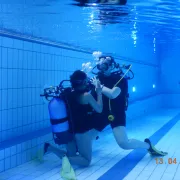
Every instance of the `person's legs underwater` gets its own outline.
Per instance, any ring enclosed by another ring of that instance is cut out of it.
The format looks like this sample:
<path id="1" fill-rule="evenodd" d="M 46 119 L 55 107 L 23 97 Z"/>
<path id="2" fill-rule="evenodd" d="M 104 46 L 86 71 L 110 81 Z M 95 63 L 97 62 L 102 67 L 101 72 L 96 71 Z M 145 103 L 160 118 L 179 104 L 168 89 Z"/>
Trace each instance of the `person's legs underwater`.
<path id="1" fill-rule="evenodd" d="M 166 152 L 158 151 L 151 143 L 149 139 L 145 139 L 145 142 L 139 140 L 133 139 L 128 139 L 127 133 L 126 132 L 126 128 L 123 126 L 118 126 L 113 128 L 113 133 L 116 141 L 119 146 L 123 149 L 127 150 L 141 148 L 147 149 L 150 154 L 153 155 L 157 155 L 164 156 L 168 154 Z"/>
<path id="2" fill-rule="evenodd" d="M 67 152 L 64 151 L 48 143 L 45 143 L 44 148 L 44 150 L 45 154 L 48 150 L 48 152 L 52 152 L 57 155 L 61 160 L 63 156 L 67 155 L 68 158 L 71 164 L 73 164 L 83 166 L 89 166 L 91 162 L 92 156 L 92 142 L 95 138 L 98 132 L 94 129 L 91 130 L 84 133 L 79 134 L 75 134 L 75 142 L 70 142 L 67 146 Z M 76 145 L 79 153 L 79 155 L 76 155 Z"/>
<path id="3" fill-rule="evenodd" d="M 69 161 L 73 164 L 84 166 L 89 166 L 91 162 L 92 156 L 92 143 L 96 136 L 97 136 L 98 133 L 99 132 L 94 129 L 93 129 L 89 131 L 81 134 L 76 134 L 75 137 L 77 148 L 77 149 L 79 153 L 79 155 L 75 156 L 68 156 Z"/>
<path id="4" fill-rule="evenodd" d="M 148 143 L 144 142 L 134 139 L 128 139 L 127 133 L 126 132 L 126 128 L 123 126 L 117 126 L 119 127 L 114 127 L 113 129 L 113 133 L 116 141 L 121 148 L 124 149 L 128 150 L 131 149 L 143 148 L 148 149 L 150 148 L 150 145 Z"/>
<path id="5" fill-rule="evenodd" d="M 75 137 L 73 137 L 75 138 L 66 145 L 67 155 L 68 157 L 72 156 L 76 156 L 77 154 L 77 147 Z"/>

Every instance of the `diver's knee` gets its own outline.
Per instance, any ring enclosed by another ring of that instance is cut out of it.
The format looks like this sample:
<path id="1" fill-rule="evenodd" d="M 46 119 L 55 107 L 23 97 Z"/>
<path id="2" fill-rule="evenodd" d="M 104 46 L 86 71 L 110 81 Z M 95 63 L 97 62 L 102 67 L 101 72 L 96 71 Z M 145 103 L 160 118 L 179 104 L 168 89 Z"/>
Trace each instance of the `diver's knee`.
<path id="1" fill-rule="evenodd" d="M 129 149 L 128 146 L 128 142 L 126 141 L 119 141 L 118 144 L 121 148 L 125 150 Z"/>

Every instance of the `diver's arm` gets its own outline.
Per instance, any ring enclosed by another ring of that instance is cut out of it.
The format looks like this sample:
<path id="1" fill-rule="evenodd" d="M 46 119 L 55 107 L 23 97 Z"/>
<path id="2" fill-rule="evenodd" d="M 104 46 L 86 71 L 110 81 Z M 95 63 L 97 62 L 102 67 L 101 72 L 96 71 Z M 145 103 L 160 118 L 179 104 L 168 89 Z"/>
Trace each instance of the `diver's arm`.
<path id="1" fill-rule="evenodd" d="M 118 95 L 119 97 L 120 92 L 121 94 L 121 89 L 118 87 L 114 87 L 111 89 L 104 86 L 102 88 L 102 93 L 107 97 L 110 99 L 115 99 Z"/>
<path id="2" fill-rule="evenodd" d="M 91 94 L 86 94 L 86 97 L 88 102 L 96 112 L 101 113 L 103 109 L 102 94 L 103 93 L 97 93 L 97 102 Z"/>

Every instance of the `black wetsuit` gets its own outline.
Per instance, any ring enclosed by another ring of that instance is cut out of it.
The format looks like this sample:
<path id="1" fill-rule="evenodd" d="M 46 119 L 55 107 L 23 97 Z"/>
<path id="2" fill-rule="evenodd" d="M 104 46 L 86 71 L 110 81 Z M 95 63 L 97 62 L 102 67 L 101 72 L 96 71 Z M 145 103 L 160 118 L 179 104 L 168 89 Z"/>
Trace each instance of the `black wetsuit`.
<path id="1" fill-rule="evenodd" d="M 119 126 L 126 126 L 126 113 L 128 102 L 128 82 L 127 78 L 123 78 L 117 86 L 118 87 L 121 89 L 121 92 L 119 96 L 114 99 L 111 99 L 111 107 L 112 113 L 115 117 L 116 118 L 112 121 L 109 121 L 108 118 L 109 113 L 110 115 L 109 106 L 109 98 L 103 95 L 103 112 L 100 114 L 96 115 L 96 126 L 95 128 L 100 131 L 104 129 L 108 124 L 110 124 L 112 128 Z M 121 76 L 120 74 L 111 74 L 111 76 L 105 76 L 100 74 L 98 77 L 101 83 L 102 84 L 106 87 L 112 89 L 116 83 L 120 80 Z"/>
<path id="2" fill-rule="evenodd" d="M 68 99 L 69 103 L 71 116 L 72 122 L 71 130 L 75 133 L 84 133 L 94 128 L 92 118 L 93 114 L 93 110 L 91 106 L 88 104 L 80 104 L 77 99 L 79 95 L 79 94 L 75 92 L 71 92 L 69 95 Z"/>

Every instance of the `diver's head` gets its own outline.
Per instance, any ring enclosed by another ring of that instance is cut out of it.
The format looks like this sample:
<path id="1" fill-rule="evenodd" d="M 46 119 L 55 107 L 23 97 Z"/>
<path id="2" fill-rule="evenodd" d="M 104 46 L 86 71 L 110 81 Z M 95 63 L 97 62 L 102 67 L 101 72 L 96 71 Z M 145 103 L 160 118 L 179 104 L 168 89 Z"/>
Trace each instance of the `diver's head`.
<path id="1" fill-rule="evenodd" d="M 98 69 L 100 73 L 104 74 L 105 76 L 109 76 L 111 75 L 111 71 L 115 68 L 116 64 L 113 57 L 109 56 L 103 56 L 99 57 L 99 63 L 97 65 L 97 69 Z"/>
<path id="2" fill-rule="evenodd" d="M 90 83 L 89 79 L 86 74 L 86 73 L 80 70 L 76 70 L 70 77 L 70 79 L 71 85 L 74 90 L 78 92 L 85 93 L 83 92 L 88 92 L 90 89 Z"/>

